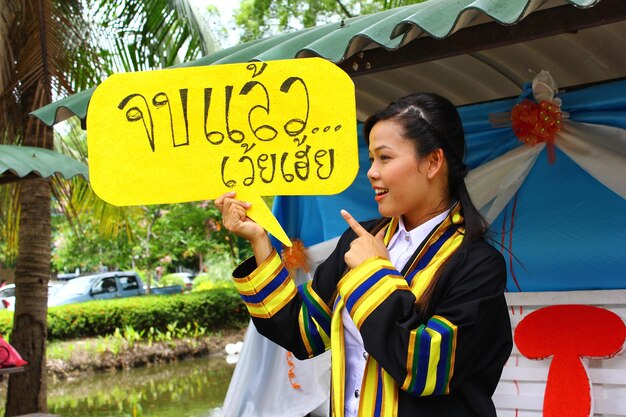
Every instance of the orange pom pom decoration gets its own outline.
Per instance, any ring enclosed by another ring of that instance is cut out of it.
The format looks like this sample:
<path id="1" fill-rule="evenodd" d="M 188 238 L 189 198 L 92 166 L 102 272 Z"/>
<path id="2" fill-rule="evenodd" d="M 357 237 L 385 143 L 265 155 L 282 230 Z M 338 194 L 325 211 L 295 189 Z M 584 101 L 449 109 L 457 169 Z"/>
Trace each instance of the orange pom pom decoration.
<path id="1" fill-rule="evenodd" d="M 306 250 L 302 241 L 298 239 L 292 239 L 292 247 L 283 247 L 282 256 L 283 262 L 285 266 L 288 270 L 295 270 L 299 268 L 303 269 L 306 273 L 310 271 L 308 264 L 306 253 Z"/>
<path id="2" fill-rule="evenodd" d="M 554 163 L 555 159 L 554 140 L 557 133 L 561 130 L 562 124 L 562 114 L 559 106 L 547 101 L 542 101 L 538 104 L 529 100 L 524 100 L 512 108 L 511 116 L 513 131 L 520 141 L 529 145 L 533 146 L 539 143 L 546 143 L 549 163 Z"/>

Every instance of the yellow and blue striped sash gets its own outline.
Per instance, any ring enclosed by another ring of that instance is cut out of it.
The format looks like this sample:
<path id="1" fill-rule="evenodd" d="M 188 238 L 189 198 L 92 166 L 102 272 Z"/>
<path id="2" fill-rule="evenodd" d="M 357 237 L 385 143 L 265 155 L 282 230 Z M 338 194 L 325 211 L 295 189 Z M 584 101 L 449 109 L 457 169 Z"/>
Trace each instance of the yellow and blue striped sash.
<path id="1" fill-rule="evenodd" d="M 347 301 L 339 296 L 334 305 L 331 326 L 332 369 L 331 409 L 333 417 L 344 417 L 345 353 L 343 324 L 341 320 L 341 308 L 348 308 L 358 328 L 374 309 L 392 292 L 398 289 L 410 289 L 418 300 L 434 278 L 439 268 L 462 243 L 464 230 L 460 204 L 457 203 L 446 218 L 431 234 L 412 261 L 403 279 L 406 284 L 373 284 L 375 274 L 378 280 L 395 282 L 398 274 L 382 261 L 371 260 L 376 265 L 362 265 L 364 272 L 350 276 L 350 272 L 339 283 L 357 289 L 347 294 Z M 453 374 L 457 327 L 443 317 L 435 316 L 411 333 L 407 355 L 407 376 L 401 388 L 414 395 L 444 394 L 448 392 L 450 379 Z M 370 356 L 367 360 L 361 392 L 358 417 L 397 417 L 399 384 Z M 398 228 L 399 218 L 393 218 L 387 226 L 384 241 L 387 246 Z M 369 281 L 371 286 L 364 285 Z"/>

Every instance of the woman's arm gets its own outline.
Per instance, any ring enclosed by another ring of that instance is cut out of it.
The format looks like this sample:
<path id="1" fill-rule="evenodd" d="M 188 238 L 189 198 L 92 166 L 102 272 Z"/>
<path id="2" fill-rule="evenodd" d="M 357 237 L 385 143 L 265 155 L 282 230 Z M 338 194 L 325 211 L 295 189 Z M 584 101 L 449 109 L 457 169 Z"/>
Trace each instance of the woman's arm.
<path id="1" fill-rule="evenodd" d="M 336 294 L 336 285 L 346 268 L 343 257 L 350 240 L 354 237 L 352 231 L 347 231 L 340 239 L 336 248 L 326 260 L 316 268 L 313 280 L 296 287 L 276 251 L 272 250 L 270 256 L 258 266 L 254 256 L 240 265 L 233 273 L 235 284 L 251 315 L 256 328 L 262 334 L 291 352 L 300 360 L 321 354 L 330 347 L 330 321 L 333 301 Z"/>

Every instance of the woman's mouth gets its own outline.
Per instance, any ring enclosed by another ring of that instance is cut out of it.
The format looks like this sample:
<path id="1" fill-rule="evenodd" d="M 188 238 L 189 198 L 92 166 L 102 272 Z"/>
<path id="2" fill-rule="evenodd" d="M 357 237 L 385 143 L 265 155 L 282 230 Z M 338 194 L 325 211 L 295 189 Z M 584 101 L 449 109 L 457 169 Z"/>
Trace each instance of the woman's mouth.
<path id="1" fill-rule="evenodd" d="M 374 189 L 375 193 L 375 199 L 377 202 L 383 199 L 385 195 L 389 192 L 389 190 L 384 188 L 376 188 Z"/>

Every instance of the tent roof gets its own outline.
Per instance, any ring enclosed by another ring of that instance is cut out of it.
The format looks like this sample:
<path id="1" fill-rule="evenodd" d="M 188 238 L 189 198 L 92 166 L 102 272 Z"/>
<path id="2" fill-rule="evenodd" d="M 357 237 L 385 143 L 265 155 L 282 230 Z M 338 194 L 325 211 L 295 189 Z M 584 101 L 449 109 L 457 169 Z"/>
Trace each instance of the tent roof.
<path id="1" fill-rule="evenodd" d="M 0 145 L 0 184 L 17 181 L 22 179 L 38 177 L 48 178 L 57 173 L 68 179 L 78 175 L 88 178 L 88 168 L 82 163 L 75 160 L 68 156 L 43 148 L 24 146 Z"/>
<path id="2" fill-rule="evenodd" d="M 182 65 L 195 66 L 320 56 L 335 62 L 353 78 L 357 89 L 357 117 L 362 119 L 391 100 L 414 91 L 431 91 L 445 95 L 458 105 L 487 101 L 518 95 L 522 85 L 543 69 L 548 69 L 561 87 L 568 87 L 626 77 L 626 3 L 622 0 L 474 0 L 430 0 L 423 3 L 402 7 L 239 45 Z M 84 119 L 93 88 L 56 102 L 37 111 L 33 114 L 50 126 L 74 114 Z"/>

